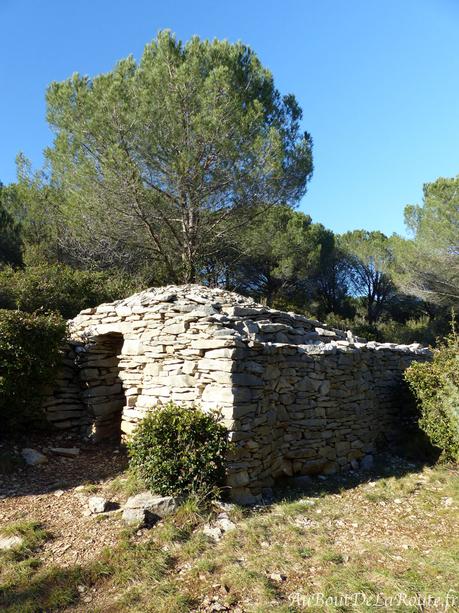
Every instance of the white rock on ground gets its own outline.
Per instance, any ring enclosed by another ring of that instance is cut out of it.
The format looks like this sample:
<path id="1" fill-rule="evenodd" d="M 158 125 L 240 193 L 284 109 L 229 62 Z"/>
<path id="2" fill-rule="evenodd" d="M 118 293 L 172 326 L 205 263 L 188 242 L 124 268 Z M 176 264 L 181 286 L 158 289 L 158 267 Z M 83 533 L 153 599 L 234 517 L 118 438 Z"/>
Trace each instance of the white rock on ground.
<path id="1" fill-rule="evenodd" d="M 36 450 L 31 448 L 25 448 L 20 452 L 24 460 L 28 465 L 33 466 L 39 465 L 48 462 L 47 456 Z"/>
<path id="2" fill-rule="evenodd" d="M 236 528 L 236 524 L 230 519 L 226 513 L 220 513 L 217 518 L 216 525 L 217 526 L 224 532 L 226 532 L 232 530 Z"/>
<path id="3" fill-rule="evenodd" d="M 142 492 L 140 494 L 130 497 L 125 504 L 122 517 L 124 522 L 130 525 L 139 525 L 145 523 L 153 523 L 159 519 L 171 514 L 177 510 L 178 506 L 178 500 L 171 496 L 161 496 L 155 495 L 149 492 Z"/>
<path id="4" fill-rule="evenodd" d="M 364 456 L 360 463 L 360 466 L 362 470 L 371 470 L 373 466 L 374 462 L 374 459 L 372 455 L 368 455 Z"/>
<path id="5" fill-rule="evenodd" d="M 131 497 L 127 501 L 124 507 L 125 509 L 134 508 L 142 508 L 162 518 L 175 512 L 178 506 L 178 500 L 171 496 L 161 496 L 155 495 L 149 492 L 143 492 L 139 494 Z"/>
<path id="6" fill-rule="evenodd" d="M 203 533 L 215 541 L 217 541 L 222 537 L 223 533 L 223 531 L 218 527 L 214 527 L 208 524 L 206 524 L 203 528 Z"/>
<path id="7" fill-rule="evenodd" d="M 93 496 L 88 499 L 88 507 L 92 514 L 96 514 L 103 513 L 108 510 L 109 502 L 105 498 L 98 496 Z"/>
<path id="8" fill-rule="evenodd" d="M 146 509 L 138 508 L 133 509 L 129 508 L 124 510 L 122 516 L 122 520 L 126 525 L 139 528 L 143 526 L 148 523 L 153 523 L 148 521 L 147 513 Z"/>
<path id="9" fill-rule="evenodd" d="M 77 448 L 49 448 L 49 451 L 56 455 L 58 455 L 64 457 L 73 458 L 79 455 L 81 449 Z"/>
<path id="10" fill-rule="evenodd" d="M 236 528 L 236 524 L 228 517 L 227 513 L 224 512 L 219 514 L 216 521 L 214 525 L 206 524 L 203 529 L 203 533 L 208 536 L 212 539 L 216 541 L 220 540 L 225 533 L 232 530 Z"/>
<path id="11" fill-rule="evenodd" d="M 14 549 L 19 547 L 23 545 L 24 540 L 22 537 L 15 535 L 5 537 L 0 537 L 0 550 L 4 551 Z"/>

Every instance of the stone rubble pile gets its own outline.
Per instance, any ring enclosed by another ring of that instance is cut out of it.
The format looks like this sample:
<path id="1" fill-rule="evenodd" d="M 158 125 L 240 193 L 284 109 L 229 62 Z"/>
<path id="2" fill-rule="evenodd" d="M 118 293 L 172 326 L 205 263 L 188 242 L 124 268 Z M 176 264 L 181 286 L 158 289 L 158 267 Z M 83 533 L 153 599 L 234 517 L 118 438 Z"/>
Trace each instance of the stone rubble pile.
<path id="1" fill-rule="evenodd" d="M 139 527 L 152 525 L 158 521 L 174 513 L 178 508 L 180 501 L 172 496 L 163 496 L 155 495 L 148 491 L 130 497 L 125 503 L 122 515 L 122 519 L 125 524 L 135 527 Z"/>
<path id="2" fill-rule="evenodd" d="M 138 421 L 159 402 L 198 403 L 206 410 L 220 410 L 234 445 L 228 461 L 228 484 L 235 500 L 246 503 L 255 502 L 268 495 L 275 478 L 285 475 L 329 474 L 356 465 L 374 451 L 377 442 L 391 439 L 400 428 L 403 410 L 398 403 L 397 394 L 404 370 L 412 361 L 429 359 L 429 351 L 417 344 L 407 345 L 368 343 L 350 333 L 337 330 L 303 316 L 271 309 L 231 292 L 194 285 L 150 289 L 129 298 L 82 311 L 70 324 L 71 339 L 56 389 L 46 404 L 49 419 L 59 427 L 94 425 L 96 436 L 101 439 L 120 430 L 126 435 L 132 433 Z"/>

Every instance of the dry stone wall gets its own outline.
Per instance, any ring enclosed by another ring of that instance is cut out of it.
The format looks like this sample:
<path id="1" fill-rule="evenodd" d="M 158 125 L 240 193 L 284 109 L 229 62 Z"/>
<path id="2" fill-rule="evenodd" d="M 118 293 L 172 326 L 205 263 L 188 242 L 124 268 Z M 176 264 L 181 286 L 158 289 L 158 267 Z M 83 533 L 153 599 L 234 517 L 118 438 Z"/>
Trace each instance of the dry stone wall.
<path id="1" fill-rule="evenodd" d="M 414 360 L 428 360 L 430 351 L 417 345 L 406 345 L 366 343 L 347 332 L 336 330 L 300 315 L 269 309 L 237 294 L 198 286 L 172 286 L 144 291 L 124 300 L 82 311 L 70 324 L 71 342 L 60 382 L 48 403 L 50 419 L 59 427 L 94 424 L 96 437 L 102 438 L 119 430 L 128 436 L 148 409 L 160 402 L 198 403 L 206 410 L 220 410 L 233 444 L 228 463 L 228 481 L 234 499 L 244 502 L 254 502 L 267 493 L 277 476 L 297 474 L 329 473 L 353 466 L 373 452 L 378 439 L 390 440 L 400 428 L 403 411 L 398 402 L 397 391 L 404 369 Z M 67 387 L 73 410 L 66 408 L 62 391 L 62 380 Z"/>

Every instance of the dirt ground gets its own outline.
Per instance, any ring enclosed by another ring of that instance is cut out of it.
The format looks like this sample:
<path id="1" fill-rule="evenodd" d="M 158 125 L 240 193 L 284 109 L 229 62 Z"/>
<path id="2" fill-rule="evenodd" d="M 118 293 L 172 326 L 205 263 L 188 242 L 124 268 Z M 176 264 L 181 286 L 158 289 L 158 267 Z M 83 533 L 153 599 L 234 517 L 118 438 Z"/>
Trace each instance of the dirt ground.
<path id="1" fill-rule="evenodd" d="M 61 436 L 28 438 L 26 446 L 46 453 L 49 462 L 36 466 L 25 466 L 0 475 L 0 526 L 23 520 L 33 520 L 44 523 L 52 538 L 45 543 L 41 556 L 44 561 L 53 562 L 63 567 L 85 562 L 96 556 L 105 547 L 116 544 L 117 527 L 122 528 L 118 513 L 114 510 L 110 522 L 94 521 L 94 516 L 88 516 L 88 498 L 92 495 L 103 495 L 106 483 L 126 469 L 127 461 L 125 451 L 119 446 L 84 443 L 79 439 L 65 435 Z M 50 447 L 70 448 L 75 447 L 80 449 L 79 455 L 72 459 L 54 455 L 46 449 Z M 115 503 L 120 502 L 112 492 L 109 499 Z M 5 443 L 0 451 L 14 450 Z M 15 452 L 20 451 L 21 446 L 16 445 Z"/>
<path id="2" fill-rule="evenodd" d="M 216 518 L 189 505 L 149 529 L 129 530 L 122 524 L 120 510 L 90 516 L 87 502 L 91 495 L 102 496 L 121 507 L 133 486 L 125 472 L 127 460 L 123 447 L 94 445 L 65 435 L 51 438 L 27 437 L 27 444 L 0 445 L 0 527 L 25 522 L 39 522 L 48 533 L 25 557 L 6 558 L 0 589 L 0 609 L 14 613 L 38 613 L 53 611 L 112 613 L 132 612 L 175 613 L 230 611 L 236 613 L 316 611 L 364 611 L 382 606 L 304 605 L 317 596 L 335 599 L 363 593 L 370 603 L 381 597 L 391 603 L 382 608 L 391 611 L 459 611 L 459 595 L 452 606 L 447 599 L 459 594 L 458 575 L 459 475 L 457 467 L 413 463 L 397 456 L 381 455 L 372 472 L 359 472 L 311 479 L 302 491 L 280 486 L 278 498 L 264 508 L 242 509 L 236 507 L 229 514 L 236 527 L 215 541 L 204 533 L 204 525 Z M 7 473 L 1 458 L 26 446 L 47 453 L 48 463 L 34 467 L 14 467 Z M 79 456 L 71 459 L 51 455 L 49 447 L 80 448 Z M 432 604 L 397 604 L 395 599 L 403 597 L 438 599 Z"/>

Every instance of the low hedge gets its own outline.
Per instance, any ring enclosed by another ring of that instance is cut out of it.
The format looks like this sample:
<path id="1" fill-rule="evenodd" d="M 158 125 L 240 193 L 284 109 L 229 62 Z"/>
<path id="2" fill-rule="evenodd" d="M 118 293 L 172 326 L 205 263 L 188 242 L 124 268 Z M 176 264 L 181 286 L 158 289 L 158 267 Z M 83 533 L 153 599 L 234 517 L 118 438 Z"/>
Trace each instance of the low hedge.
<path id="1" fill-rule="evenodd" d="M 427 435 L 432 444 L 441 450 L 441 460 L 459 462 L 459 336 L 453 331 L 449 336 L 435 348 L 432 362 L 414 363 L 405 371 L 405 378 L 416 399 L 420 411 L 419 426 Z"/>
<path id="2" fill-rule="evenodd" d="M 60 351 L 66 330 L 66 324 L 60 315 L 52 313 L 25 313 L 20 311 L 0 310 L 0 416 L 3 432 L 17 431 L 26 427 L 31 429 L 45 422 L 41 411 L 41 402 L 47 386 L 51 384 L 61 358 Z"/>
<path id="3" fill-rule="evenodd" d="M 154 409 L 140 422 L 128 444 L 128 450 L 130 458 L 130 465 L 141 477 L 152 492 L 163 495 L 177 495 L 209 491 L 223 484 L 225 473 L 225 459 L 227 447 L 228 435 L 226 428 L 220 423 L 218 414 L 206 413 L 196 406 L 186 407 L 169 402 L 165 405 L 159 405 Z"/>
<path id="4" fill-rule="evenodd" d="M 69 319 L 75 316 L 83 309 L 128 296 L 139 288 L 136 279 L 113 271 L 107 272 L 89 271 L 75 269 L 65 264 L 38 263 L 21 268 L 15 268 L 7 266 L 0 270 L 0 308 L 17 309 L 31 313 L 41 309 L 47 311 L 59 312 L 64 318 Z"/>

